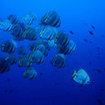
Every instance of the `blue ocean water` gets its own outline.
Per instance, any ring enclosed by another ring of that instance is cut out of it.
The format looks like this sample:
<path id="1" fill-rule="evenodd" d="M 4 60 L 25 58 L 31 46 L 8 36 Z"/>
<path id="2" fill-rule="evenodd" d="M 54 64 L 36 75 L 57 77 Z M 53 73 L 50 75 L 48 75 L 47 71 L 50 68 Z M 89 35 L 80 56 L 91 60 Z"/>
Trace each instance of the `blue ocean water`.
<path id="1" fill-rule="evenodd" d="M 14 14 L 20 17 L 24 15 L 29 12 L 34 12 L 37 16 L 39 20 L 46 12 L 54 10 L 58 13 L 61 19 L 61 26 L 58 30 L 63 30 L 69 34 L 71 39 L 76 43 L 76 50 L 69 55 L 66 56 L 66 65 L 64 69 L 59 69 L 52 66 L 50 62 L 56 53 L 55 49 L 50 50 L 48 55 L 45 59 L 43 64 L 38 65 L 34 65 L 34 67 L 38 73 L 38 78 L 31 80 L 24 79 L 23 74 L 25 68 L 20 68 L 16 65 L 11 66 L 11 70 L 8 72 L 0 75 L 0 105 L 105 105 L 105 1 L 103 0 L 47 0 L 0 0 L 0 18 L 4 18 L 10 15 L 10 14 Z M 77 83 L 72 80 L 72 74 L 74 70 L 77 70 L 81 68 L 85 69 L 89 75 L 91 80 L 91 84 L 81 87 Z M 7 32 L 0 31 L 0 36 L 1 34 L 4 40 L 10 39 L 13 37 Z M 23 42 L 18 42 L 17 41 L 18 45 L 24 44 L 27 48 L 27 39 Z M 0 57 L 5 56 L 0 50 Z M 95 30 L 92 29 L 91 25 L 95 25 Z M 89 34 L 89 31 L 93 31 L 94 35 Z M 74 35 L 70 34 L 70 30 L 74 32 Z M 0 39 L 0 44 L 2 41 Z"/>

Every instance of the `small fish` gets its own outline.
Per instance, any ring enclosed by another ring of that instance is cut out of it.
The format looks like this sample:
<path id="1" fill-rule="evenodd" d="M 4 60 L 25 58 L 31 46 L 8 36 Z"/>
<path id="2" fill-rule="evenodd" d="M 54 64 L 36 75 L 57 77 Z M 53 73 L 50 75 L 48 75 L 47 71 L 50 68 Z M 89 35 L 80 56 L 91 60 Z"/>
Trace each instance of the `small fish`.
<path id="1" fill-rule="evenodd" d="M 91 25 L 92 29 L 96 30 L 95 29 L 95 26 L 93 25 Z"/>
<path id="2" fill-rule="evenodd" d="M 97 101 L 99 105 L 103 105 L 102 101 L 100 100 L 102 99 L 97 99 Z"/>
<path id="3" fill-rule="evenodd" d="M 89 34 L 93 35 L 95 34 L 91 31 L 89 31 Z"/>
<path id="4" fill-rule="evenodd" d="M 101 73 L 101 70 L 99 69 L 97 69 L 97 72 Z"/>
<path id="5" fill-rule="evenodd" d="M 86 71 L 83 69 L 79 69 L 76 73 L 75 69 L 72 75 L 73 79 L 73 81 L 74 81 L 79 84 L 80 84 L 80 87 L 84 87 L 82 86 L 86 85 L 90 83 L 90 78 Z"/>
<path id="6" fill-rule="evenodd" d="M 12 81 L 11 80 L 10 78 L 7 78 L 7 81 L 8 83 Z"/>
<path id="7" fill-rule="evenodd" d="M 86 39 L 84 39 L 84 42 L 88 42 L 88 40 Z"/>
<path id="8" fill-rule="evenodd" d="M 69 33 L 73 35 L 75 33 L 73 31 L 69 31 Z"/>

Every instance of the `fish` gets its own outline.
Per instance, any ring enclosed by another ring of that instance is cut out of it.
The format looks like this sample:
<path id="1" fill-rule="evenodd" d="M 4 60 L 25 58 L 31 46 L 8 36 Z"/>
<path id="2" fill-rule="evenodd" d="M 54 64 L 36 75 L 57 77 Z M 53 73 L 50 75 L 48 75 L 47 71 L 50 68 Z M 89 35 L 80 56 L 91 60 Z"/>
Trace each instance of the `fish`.
<path id="1" fill-rule="evenodd" d="M 9 89 L 5 89 L 4 92 L 6 94 L 12 94 L 13 93 L 13 89 L 7 90 Z"/>
<path id="2" fill-rule="evenodd" d="M 30 80 L 33 80 L 35 77 L 36 79 L 37 73 L 34 69 L 35 68 L 30 68 L 32 67 L 28 68 L 25 72 L 24 70 L 24 78 L 26 78 Z"/>
<path id="3" fill-rule="evenodd" d="M 101 73 L 101 70 L 99 69 L 97 69 L 97 72 Z"/>
<path id="4" fill-rule="evenodd" d="M 95 29 L 95 26 L 93 25 L 91 25 L 92 29 L 96 30 Z"/>
<path id="5" fill-rule="evenodd" d="M 95 34 L 91 31 L 89 31 L 90 36 L 91 35 L 93 35 Z"/>
<path id="6" fill-rule="evenodd" d="M 7 81 L 8 83 L 12 81 L 11 80 L 10 78 L 7 78 Z"/>
<path id="7" fill-rule="evenodd" d="M 75 33 L 73 31 L 69 31 L 69 33 L 73 35 Z"/>
<path id="8" fill-rule="evenodd" d="M 91 43 L 93 42 L 91 40 L 85 39 L 84 38 L 84 42 L 92 44 Z"/>
<path id="9" fill-rule="evenodd" d="M 88 42 L 88 40 L 86 39 L 84 39 L 84 42 Z"/>
<path id="10" fill-rule="evenodd" d="M 100 101 L 102 100 L 98 98 L 97 101 L 99 105 L 103 105 L 102 101 Z"/>
<path id="11" fill-rule="evenodd" d="M 74 81 L 78 83 L 78 85 L 79 83 L 81 87 L 85 85 L 90 83 L 90 78 L 86 71 L 83 69 L 79 69 L 76 73 L 75 69 L 72 75 L 73 79 L 73 81 Z"/>

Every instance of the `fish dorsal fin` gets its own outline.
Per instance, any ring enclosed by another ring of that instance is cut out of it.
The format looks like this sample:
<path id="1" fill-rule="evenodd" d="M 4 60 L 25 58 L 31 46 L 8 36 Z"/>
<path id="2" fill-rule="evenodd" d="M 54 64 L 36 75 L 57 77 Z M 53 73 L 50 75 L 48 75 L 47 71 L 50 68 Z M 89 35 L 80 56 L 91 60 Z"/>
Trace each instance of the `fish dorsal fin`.
<path id="1" fill-rule="evenodd" d="M 73 78 L 76 74 L 76 71 L 75 69 L 72 75 Z"/>

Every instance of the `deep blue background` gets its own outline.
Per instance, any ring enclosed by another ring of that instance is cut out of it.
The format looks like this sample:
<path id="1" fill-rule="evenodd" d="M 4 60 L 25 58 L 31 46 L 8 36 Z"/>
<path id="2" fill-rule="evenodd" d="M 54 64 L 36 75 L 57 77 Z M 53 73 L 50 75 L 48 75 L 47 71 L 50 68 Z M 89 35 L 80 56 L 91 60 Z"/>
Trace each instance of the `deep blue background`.
<path id="1" fill-rule="evenodd" d="M 61 18 L 62 24 L 59 30 L 63 30 L 68 33 L 71 29 L 74 33 L 74 35 L 70 35 L 70 36 L 75 42 L 77 46 L 76 51 L 71 54 L 72 55 L 67 55 L 66 67 L 63 69 L 58 69 L 52 66 L 50 63 L 51 60 L 56 53 L 56 49 L 51 49 L 48 56 L 45 59 L 44 63 L 40 65 L 34 65 L 35 68 L 38 73 L 38 77 L 32 81 L 24 79 L 23 76 L 23 72 L 26 68 L 18 68 L 17 65 L 12 66 L 10 72 L 0 75 L 0 105 L 99 105 L 99 104 L 96 99 L 100 99 L 102 101 L 103 105 L 105 105 L 105 49 L 105 36 L 104 38 L 105 32 L 105 0 L 0 0 L 0 18 L 6 18 L 9 14 L 14 14 L 20 17 L 31 11 L 35 13 L 38 17 L 39 20 L 41 16 L 42 16 L 47 12 L 51 10 L 53 10 L 57 11 Z M 72 73 L 74 69 L 77 70 L 80 68 L 84 68 L 88 73 L 91 79 L 91 84 L 83 87 L 81 87 L 73 81 L 72 80 Z M 8 33 L 0 31 L 0 35 L 2 35 L 4 39 L 5 40 L 13 37 Z M 91 35 L 87 32 L 91 29 L 94 33 L 94 35 Z M 91 25 L 94 25 L 96 29 L 94 30 L 91 27 Z M 88 39 L 89 41 L 84 43 L 84 39 Z M 18 42 L 18 45 L 20 45 L 24 42 Z M 28 41 L 23 41 L 27 44 L 24 46 L 27 46 Z M 0 56 L 4 56 L 3 55 L 0 51 Z M 98 69 L 102 70 L 100 71 L 102 72 L 97 72 Z M 12 81 L 8 82 L 8 80 L 9 79 Z M 1 44 L 2 40 L 0 40 Z"/>

